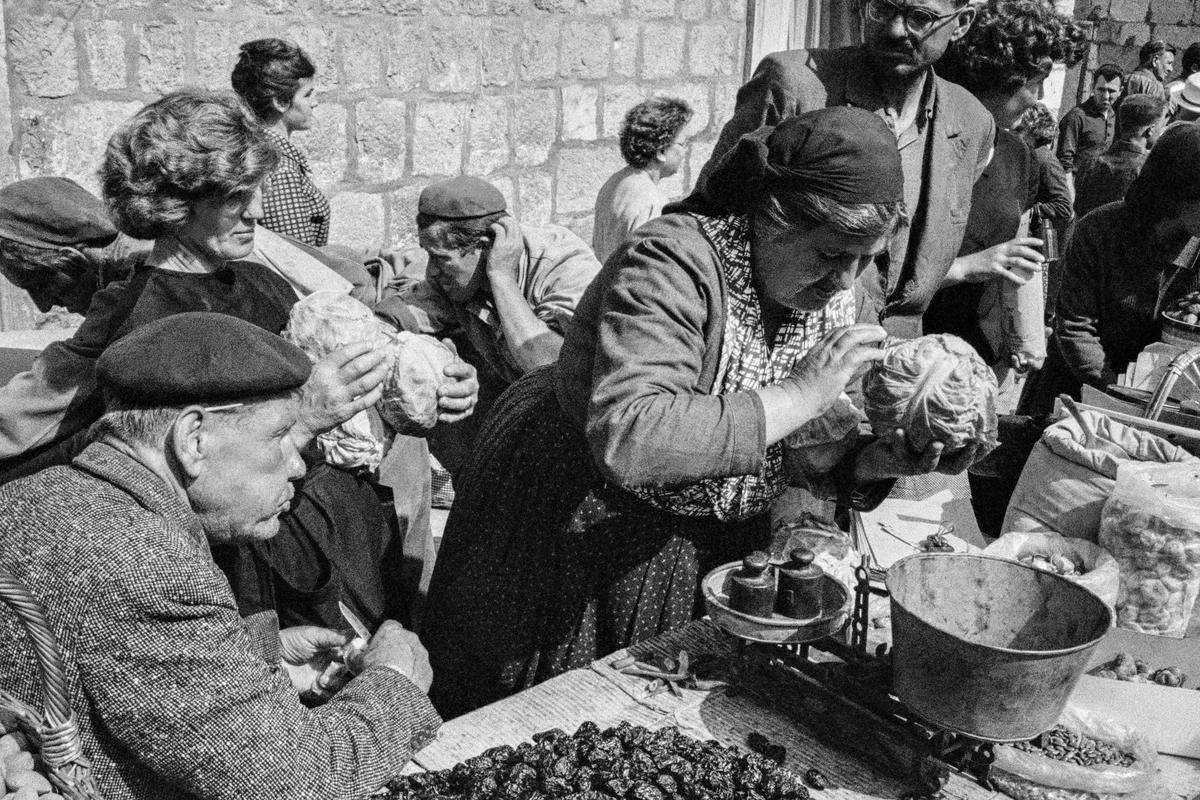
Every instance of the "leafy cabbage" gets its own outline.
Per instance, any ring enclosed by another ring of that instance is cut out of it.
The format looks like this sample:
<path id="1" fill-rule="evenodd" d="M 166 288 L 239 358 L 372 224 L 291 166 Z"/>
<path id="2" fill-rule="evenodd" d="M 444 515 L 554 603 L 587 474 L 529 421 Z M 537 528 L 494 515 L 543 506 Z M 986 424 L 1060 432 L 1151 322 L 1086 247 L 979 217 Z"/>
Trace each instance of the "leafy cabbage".
<path id="1" fill-rule="evenodd" d="M 884 358 L 873 365 L 864 379 L 865 411 L 876 436 L 887 436 L 897 428 L 903 428 L 909 448 L 921 453 L 934 441 L 942 441 L 947 451 L 958 450 L 973 442 L 980 444 L 979 456 L 996 447 L 998 425 L 996 409 L 998 387 L 995 375 L 969 343 L 953 335 L 936 334 L 887 344 Z"/>

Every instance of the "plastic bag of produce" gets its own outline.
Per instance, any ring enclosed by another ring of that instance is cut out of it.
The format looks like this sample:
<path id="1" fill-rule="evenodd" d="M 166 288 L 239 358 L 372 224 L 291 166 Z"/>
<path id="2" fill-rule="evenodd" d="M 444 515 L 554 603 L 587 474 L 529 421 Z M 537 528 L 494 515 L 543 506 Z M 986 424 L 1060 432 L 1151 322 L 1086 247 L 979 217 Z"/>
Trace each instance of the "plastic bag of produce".
<path id="1" fill-rule="evenodd" d="M 1100 530 L 1100 545 L 1112 553 L 1120 566 L 1120 586 L 1116 605 L 1117 625 L 1144 633 L 1180 638 L 1185 634 L 1200 585 L 1200 464 L 1125 464 L 1118 469 L 1116 485 L 1112 497 L 1104 504 Z"/>
<path id="2" fill-rule="evenodd" d="M 1155 776 L 1157 768 L 1157 752 L 1153 743 L 1144 734 L 1117 721 L 1074 706 L 1067 706 L 1059 720 L 1059 725 L 1133 756 L 1132 765 L 1102 764 L 1086 766 L 1050 757 L 1039 752 L 1026 752 L 1007 745 L 996 745 L 992 776 L 1001 791 L 1018 800 L 1106 800 L 1137 792 L 1149 785 Z"/>
<path id="3" fill-rule="evenodd" d="M 1115 606 L 1118 594 L 1120 578 L 1118 565 L 1113 556 L 1096 544 L 1080 539 L 1065 537 L 1051 530 L 1045 529 L 1039 531 L 1013 532 L 1003 535 L 984 550 L 985 554 L 996 555 L 1059 574 L 1090 590 L 1111 608 Z"/>
<path id="4" fill-rule="evenodd" d="M 421 435 L 433 428 L 437 421 L 438 407 L 437 389 L 446 379 L 443 370 L 455 360 L 456 354 L 449 348 L 430 336 L 401 332 L 395 337 L 390 358 L 391 368 L 385 380 L 383 396 L 376 406 L 383 420 L 401 435 Z"/>
<path id="5" fill-rule="evenodd" d="M 1118 467 L 1129 462 L 1200 464 L 1200 459 L 1160 437 L 1124 424 L 1096 412 L 1080 409 L 1078 417 L 1067 417 L 1046 429 L 1027 460 L 1010 501 L 1001 529 L 1006 532 L 1049 529 L 1069 537 L 1098 541 L 1102 506 L 1115 488 Z"/>
<path id="6" fill-rule="evenodd" d="M 957 336 L 937 334 L 889 344 L 882 360 L 875 363 L 864 378 L 863 387 L 866 414 L 876 436 L 886 436 L 898 427 L 904 429 L 907 442 L 913 451 L 922 452 L 934 441 L 941 441 L 950 452 L 974 442 L 979 444 L 980 458 L 996 446 L 998 424 L 996 410 L 997 384 L 995 376 L 972 347 Z"/>

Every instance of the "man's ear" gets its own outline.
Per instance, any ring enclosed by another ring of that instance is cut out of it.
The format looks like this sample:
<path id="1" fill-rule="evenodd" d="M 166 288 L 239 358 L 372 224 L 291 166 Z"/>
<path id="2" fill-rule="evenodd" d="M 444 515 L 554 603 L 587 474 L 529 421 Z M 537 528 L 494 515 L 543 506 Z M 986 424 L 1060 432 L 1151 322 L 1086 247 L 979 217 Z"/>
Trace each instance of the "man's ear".
<path id="1" fill-rule="evenodd" d="M 969 5 L 959 11 L 954 21 L 954 29 L 951 34 L 950 40 L 955 41 L 963 37 L 969 30 L 976 16 L 977 11 L 974 5 Z"/>
<path id="2" fill-rule="evenodd" d="M 189 406 L 181 411 L 170 428 L 167 446 L 186 477 L 194 480 L 203 472 L 209 444 L 204 426 L 205 411 L 200 406 Z"/>

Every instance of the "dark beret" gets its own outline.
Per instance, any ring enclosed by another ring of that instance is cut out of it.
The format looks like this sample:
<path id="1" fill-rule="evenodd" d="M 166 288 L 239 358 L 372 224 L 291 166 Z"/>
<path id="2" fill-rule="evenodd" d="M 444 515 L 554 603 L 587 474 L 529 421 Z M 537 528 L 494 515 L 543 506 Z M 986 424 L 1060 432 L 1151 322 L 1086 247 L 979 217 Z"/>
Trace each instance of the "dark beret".
<path id="1" fill-rule="evenodd" d="M 170 316 L 142 326 L 107 348 L 96 363 L 99 382 L 123 401 L 146 407 L 239 401 L 254 397 L 281 393 L 301 387 L 311 372 L 311 362 L 302 350 L 278 336 L 242 319 L 212 312 L 187 312 Z"/>
<path id="2" fill-rule="evenodd" d="M 418 212 L 420 216 L 452 220 L 474 219 L 508 210 L 504 197 L 496 187 L 484 180 L 468 176 L 462 176 L 427 186 L 419 195 Z"/>
<path id="3" fill-rule="evenodd" d="M 116 238 L 118 232 L 109 220 L 103 202 L 72 180 L 60 177 L 39 177 L 14 182 L 0 189 L 0 237 L 16 241 L 30 246 L 49 248 L 62 246 L 96 243 L 107 244 Z"/>

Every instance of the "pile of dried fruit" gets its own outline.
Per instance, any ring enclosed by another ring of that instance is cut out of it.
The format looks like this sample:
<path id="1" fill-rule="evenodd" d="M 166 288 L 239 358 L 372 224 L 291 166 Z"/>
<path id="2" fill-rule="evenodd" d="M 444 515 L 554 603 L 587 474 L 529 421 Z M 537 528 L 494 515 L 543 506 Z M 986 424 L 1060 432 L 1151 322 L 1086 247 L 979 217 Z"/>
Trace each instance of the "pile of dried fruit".
<path id="1" fill-rule="evenodd" d="M 1084 766 L 1115 765 L 1125 767 L 1130 766 L 1137 760 L 1133 754 L 1123 751 L 1111 744 L 1101 741 L 1059 725 L 1029 742 L 1022 742 L 1011 745 L 1016 749 L 1037 754 L 1060 761 Z"/>
<path id="2" fill-rule="evenodd" d="M 1141 659 L 1136 659 L 1127 653 L 1119 653 L 1115 659 L 1093 673 L 1097 677 L 1139 683 L 1152 683 L 1172 687 L 1184 687 L 1188 677 L 1176 666 L 1155 669 Z"/>
<path id="3" fill-rule="evenodd" d="M 730 800 L 748 798 L 771 800 L 809 800 L 808 791 L 791 773 L 756 753 L 743 753 L 712 741 L 700 742 L 670 727 L 655 731 L 625 723 L 602 731 L 594 722 L 584 722 L 573 736 L 557 729 L 534 735 L 532 743 L 495 747 L 448 770 L 407 776 L 389 784 L 389 797 L 407 800 L 546 800 L 559 797 L 575 800 L 702 800 Z"/>

